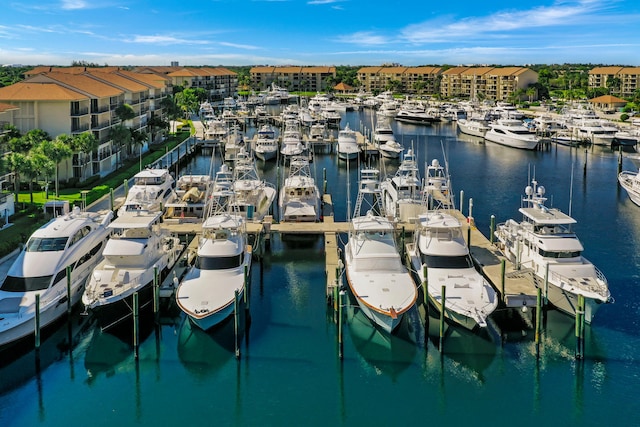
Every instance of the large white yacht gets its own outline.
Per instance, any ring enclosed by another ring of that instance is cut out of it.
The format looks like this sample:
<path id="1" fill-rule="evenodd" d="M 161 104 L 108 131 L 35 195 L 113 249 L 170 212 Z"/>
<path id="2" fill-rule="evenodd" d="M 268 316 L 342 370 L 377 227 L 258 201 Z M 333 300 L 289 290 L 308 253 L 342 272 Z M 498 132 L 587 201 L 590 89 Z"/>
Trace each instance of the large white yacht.
<path id="1" fill-rule="evenodd" d="M 320 193 L 313 177 L 312 178 L 308 158 L 304 156 L 296 156 L 291 159 L 289 175 L 284 181 L 279 194 L 279 205 L 280 221 L 289 222 L 314 222 L 320 220 L 321 198 Z"/>
<path id="2" fill-rule="evenodd" d="M 381 184 L 381 193 L 386 213 L 401 221 L 406 221 L 417 216 L 423 209 L 422 183 L 416 158 L 413 149 L 409 149 L 405 154 L 394 176 L 385 180 Z"/>
<path id="3" fill-rule="evenodd" d="M 303 143 L 302 135 L 299 124 L 297 120 L 290 120 L 285 123 L 285 128 L 282 135 L 282 144 L 280 152 L 285 158 L 289 158 L 292 156 L 300 156 L 305 150 Z"/>
<path id="4" fill-rule="evenodd" d="M 200 222 L 207 211 L 211 189 L 213 182 L 209 175 L 184 174 L 178 178 L 175 191 L 176 195 L 176 199 L 166 204 L 166 208 L 165 219 L 180 222 Z"/>
<path id="5" fill-rule="evenodd" d="M 350 129 L 348 122 L 345 127 L 338 132 L 337 150 L 338 158 L 344 160 L 353 160 L 357 158 L 360 152 L 360 149 L 357 142 L 357 137 L 356 132 Z"/>
<path id="6" fill-rule="evenodd" d="M 140 210 L 155 211 L 159 211 L 165 207 L 167 203 L 172 201 L 177 197 L 174 191 L 175 181 L 168 169 L 145 169 L 134 175 L 133 184 L 128 190 L 124 204 L 118 209 L 118 217 L 130 213 L 135 213 Z"/>
<path id="7" fill-rule="evenodd" d="M 241 149 L 236 159 L 233 170 L 233 181 L 232 190 L 234 194 L 234 203 L 237 207 L 240 214 L 248 220 L 260 221 L 267 215 L 276 196 L 276 190 L 273 185 L 260 178 L 255 165 L 255 161 L 252 156 Z"/>
<path id="8" fill-rule="evenodd" d="M 72 212 L 51 220 L 33 233 L 16 259 L 9 269 L 6 277 L 0 286 L 0 347 L 34 334 L 34 320 L 36 313 L 36 295 L 39 295 L 40 324 L 42 328 L 48 326 L 66 313 L 68 300 L 73 306 L 80 300 L 87 279 L 99 261 L 110 233 L 108 226 L 113 216 L 111 212 L 104 215 L 90 212 L 82 212 L 76 206 Z M 67 294 L 67 267 L 71 267 L 70 295 Z"/>
<path id="9" fill-rule="evenodd" d="M 522 149 L 531 150 L 535 149 L 540 141 L 540 137 L 526 127 L 521 120 L 515 119 L 500 119 L 489 124 L 490 128 L 483 137 L 488 141 L 494 142 L 506 146 Z"/>
<path id="10" fill-rule="evenodd" d="M 417 298 L 417 290 L 414 282 L 399 253 L 394 234 L 394 222 L 385 216 L 384 208 L 381 202 L 381 193 L 378 170 L 372 169 L 362 169 L 360 173 L 359 190 L 348 239 L 344 250 L 345 268 L 348 285 L 359 306 L 366 316 L 385 332 L 390 333 L 399 325 L 405 313 L 414 306 Z"/>
<path id="11" fill-rule="evenodd" d="M 461 133 L 479 137 L 484 137 L 487 132 L 492 128 L 488 125 L 488 121 L 483 118 L 477 118 L 472 116 L 466 119 L 458 119 L 456 124 Z"/>
<path id="12" fill-rule="evenodd" d="M 448 210 L 428 211 L 420 216 L 413 243 L 409 245 L 409 254 L 412 266 L 422 284 L 425 280 L 425 270 L 428 297 L 435 307 L 442 313 L 442 287 L 445 287 L 445 316 L 455 322 L 471 330 L 477 327 L 486 327 L 488 316 L 497 308 L 498 298 L 495 290 L 475 268 L 465 241 L 460 221 Z"/>
<path id="13" fill-rule="evenodd" d="M 161 212 L 138 211 L 118 218 L 109 224 L 109 228 L 115 232 L 107 242 L 103 252 L 104 259 L 96 266 L 91 275 L 82 298 L 85 308 L 92 311 L 102 329 L 106 330 L 132 320 L 133 310 L 133 294 L 138 293 L 140 311 L 152 307 L 154 274 L 157 270 L 160 280 L 173 266 L 178 259 L 184 248 L 179 239 L 160 227 Z"/>
<path id="14" fill-rule="evenodd" d="M 501 246 L 503 252 L 518 268 L 531 269 L 536 278 L 536 286 L 541 287 L 549 302 L 563 312 L 574 315 L 578 302 L 578 294 L 585 297 L 585 321 L 590 324 L 601 304 L 612 301 L 607 281 L 603 273 L 582 255 L 583 245 L 571 229 L 572 225 L 576 223 L 575 219 L 555 208 L 545 207 L 545 187 L 537 185 L 537 181 L 533 180 L 532 185 L 525 188 L 525 195 L 522 199 L 522 207 L 518 210 L 523 216 L 522 222 L 510 219 L 496 227 L 495 235 Z"/>
<path id="15" fill-rule="evenodd" d="M 237 292 L 238 302 L 242 299 L 250 272 L 252 253 L 252 247 L 248 244 L 245 219 L 234 210 L 232 203 L 219 204 L 216 210 L 211 211 L 202 223 L 202 234 L 199 238 L 195 261 L 179 285 L 176 292 L 176 302 L 180 309 L 187 314 L 193 323 L 203 330 L 207 330 L 222 322 L 233 313 Z"/>
<path id="16" fill-rule="evenodd" d="M 278 142 L 276 138 L 276 133 L 272 126 L 264 124 L 259 129 L 256 136 L 255 146 L 253 152 L 258 159 L 265 161 L 271 160 L 276 158 L 278 153 Z"/>

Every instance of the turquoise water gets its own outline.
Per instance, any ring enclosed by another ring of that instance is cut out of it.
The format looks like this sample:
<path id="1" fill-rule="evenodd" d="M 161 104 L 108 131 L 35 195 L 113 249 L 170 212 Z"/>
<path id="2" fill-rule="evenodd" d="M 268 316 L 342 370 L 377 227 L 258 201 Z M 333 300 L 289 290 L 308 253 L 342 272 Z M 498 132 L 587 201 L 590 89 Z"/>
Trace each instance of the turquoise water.
<path id="1" fill-rule="evenodd" d="M 457 136 L 453 124 L 421 128 L 404 125 L 395 129 L 406 147 L 413 143 L 422 162 L 446 153 L 456 194 L 464 190 L 464 213 L 470 197 L 474 199 L 473 215 L 480 230 L 487 234 L 492 213 L 498 223 L 516 215 L 529 170 L 533 170 L 555 205 L 567 213 L 571 194 L 572 215 L 578 220 L 576 231 L 585 245 L 585 255 L 606 274 L 616 303 L 602 307 L 592 327 L 587 327 L 585 359 L 576 361 L 573 319 L 549 310 L 538 358 L 532 332 L 518 313 L 503 310 L 494 316 L 502 335 L 472 334 L 449 326 L 442 353 L 437 348 L 438 320 L 432 317 L 427 323 L 419 310 L 412 311 L 396 337 L 381 336 L 352 304 L 346 304 L 343 361 L 338 358 L 337 330 L 332 310 L 326 306 L 323 239 L 283 241 L 276 236 L 264 258 L 253 261 L 249 310 L 252 322 L 240 324 L 240 358 L 235 358 L 233 321 L 208 334 L 192 328 L 176 309 L 163 311 L 161 327 L 145 331 L 137 362 L 129 344 L 112 335 L 99 333 L 88 318 L 73 317 L 71 334 L 65 322 L 43 344 L 39 371 L 32 352 L 21 352 L 21 358 L 5 354 L 0 366 L 0 426 L 90 426 L 177 425 L 399 425 L 413 423 L 447 425 L 539 425 L 543 423 L 574 426 L 640 425 L 636 396 L 640 381 L 639 305 L 637 300 L 640 211 L 616 185 L 617 154 L 603 149 L 585 151 L 559 147 L 543 152 L 524 152 Z M 348 171 L 332 157 L 319 155 L 312 166 L 319 177 L 325 168 L 338 219 L 346 218 L 347 187 L 355 200 L 357 166 Z M 208 172 L 209 158 L 201 157 L 189 166 L 191 173 Z M 368 118 L 356 112 L 344 117 L 356 128 Z M 263 171 L 272 182 L 281 171 L 271 164 Z M 382 169 L 391 173 L 398 164 L 386 164 Z M 625 158 L 624 169 L 635 169 Z M 587 158 L 587 174 L 582 172 Z"/>

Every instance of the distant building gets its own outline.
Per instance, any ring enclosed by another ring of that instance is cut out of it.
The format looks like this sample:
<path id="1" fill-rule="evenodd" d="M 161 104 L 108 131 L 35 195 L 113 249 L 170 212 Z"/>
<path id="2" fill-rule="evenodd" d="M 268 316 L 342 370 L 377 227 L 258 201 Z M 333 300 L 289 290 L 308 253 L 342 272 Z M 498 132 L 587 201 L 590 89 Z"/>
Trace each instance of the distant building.
<path id="1" fill-rule="evenodd" d="M 412 67 L 393 66 L 389 67 L 365 67 L 358 69 L 357 76 L 363 90 L 374 93 L 378 93 L 384 91 L 393 85 L 399 91 L 405 93 L 425 93 L 430 94 L 437 93 L 439 86 L 439 76 L 441 72 L 441 67 Z"/>
<path id="2" fill-rule="evenodd" d="M 516 90 L 521 89 L 525 90 L 532 84 L 537 83 L 539 74 L 529 68 L 517 67 L 454 67 L 443 72 L 441 76 L 440 89 L 441 96 L 445 98 L 485 99 L 496 101 L 507 101 Z"/>
<path id="3" fill-rule="evenodd" d="M 640 89 L 640 67 L 630 67 L 609 66 L 605 67 L 596 67 L 589 71 L 588 84 L 590 89 L 603 88 L 607 88 L 613 94 L 623 97 L 632 97 L 637 90 Z M 618 81 L 613 80 L 618 78 Z"/>
<path id="4" fill-rule="evenodd" d="M 257 67 L 252 67 L 250 71 L 251 87 L 256 90 L 265 90 L 273 84 L 285 88 L 290 91 L 299 91 L 312 92 L 325 91 L 329 83 L 335 83 L 334 79 L 336 75 L 336 68 L 331 66 L 281 66 L 277 67 L 273 66 L 259 66 Z"/>
<path id="5" fill-rule="evenodd" d="M 210 100 L 215 101 L 222 100 L 227 97 L 233 97 L 237 96 L 238 86 L 238 78 L 236 73 L 223 67 L 191 67 L 146 66 L 134 68 L 134 71 L 141 73 L 150 73 L 169 78 L 171 86 L 181 86 L 185 88 L 199 88 L 207 90 Z"/>

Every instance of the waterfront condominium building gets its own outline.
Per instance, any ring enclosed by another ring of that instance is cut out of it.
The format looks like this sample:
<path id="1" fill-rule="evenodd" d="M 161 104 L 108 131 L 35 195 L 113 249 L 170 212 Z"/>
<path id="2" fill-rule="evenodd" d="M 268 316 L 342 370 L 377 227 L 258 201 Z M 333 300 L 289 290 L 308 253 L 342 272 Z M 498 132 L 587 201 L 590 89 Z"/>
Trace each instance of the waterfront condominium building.
<path id="1" fill-rule="evenodd" d="M 162 132 L 148 128 L 148 121 L 154 115 L 164 116 L 160 103 L 167 93 L 169 80 L 157 76 L 140 74 L 113 67 L 74 67 L 68 68 L 39 67 L 29 72 L 25 80 L 0 89 L 0 103 L 7 103 L 17 107 L 12 116 L 13 125 L 23 134 L 34 129 L 41 129 L 53 138 L 62 134 L 75 135 L 91 131 L 99 145 L 92 153 L 76 152 L 71 159 L 66 159 L 58 165 L 59 177 L 62 182 L 72 177 L 82 181 L 94 175 L 104 176 L 113 171 L 124 156 L 130 154 L 131 148 L 119 146 L 112 140 L 112 129 L 121 123 L 115 112 L 117 107 L 124 104 L 130 105 L 134 112 L 134 117 L 123 124 L 130 129 L 146 133 L 150 138 L 139 150 L 147 149 L 152 137 L 156 140 L 162 139 Z"/>
<path id="2" fill-rule="evenodd" d="M 285 88 L 290 91 L 297 91 L 314 92 L 325 91 L 329 85 L 335 84 L 336 68 L 332 66 L 257 66 L 250 69 L 251 88 L 255 90 L 265 90 L 273 84 Z"/>
<path id="3" fill-rule="evenodd" d="M 149 73 L 154 74 L 168 78 L 171 86 L 181 86 L 185 88 L 200 88 L 206 90 L 211 101 L 220 101 L 227 97 L 233 97 L 237 96 L 238 86 L 238 77 L 236 73 L 223 67 L 205 67 L 157 66 L 145 66 L 143 67 L 138 67 L 133 70 L 138 73 Z"/>
<path id="4" fill-rule="evenodd" d="M 596 67 L 589 71 L 588 85 L 590 89 L 601 88 L 608 88 L 612 94 L 623 97 L 632 97 L 636 91 L 640 89 L 640 67 L 605 66 L 607 67 Z"/>
<path id="5" fill-rule="evenodd" d="M 526 89 L 532 84 L 538 82 L 538 74 L 529 68 L 519 67 L 452 67 L 441 73 L 440 93 L 443 98 L 453 98 L 484 99 L 496 101 L 507 101 L 513 92 L 519 89 Z"/>
<path id="6" fill-rule="evenodd" d="M 367 92 L 378 93 L 386 90 L 393 89 L 399 92 L 414 94 L 433 94 L 438 92 L 441 68 L 425 66 L 418 67 L 386 66 L 378 67 L 363 67 L 358 70 L 357 77 L 362 89 Z"/>

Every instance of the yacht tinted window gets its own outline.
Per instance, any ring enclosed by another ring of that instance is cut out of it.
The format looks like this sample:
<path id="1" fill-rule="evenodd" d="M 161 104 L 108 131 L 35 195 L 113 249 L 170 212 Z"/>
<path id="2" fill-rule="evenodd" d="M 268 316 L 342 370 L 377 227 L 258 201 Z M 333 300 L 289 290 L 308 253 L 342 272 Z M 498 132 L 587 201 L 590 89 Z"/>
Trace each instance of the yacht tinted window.
<path id="1" fill-rule="evenodd" d="M 60 251 L 65 249 L 68 238 L 67 237 L 51 238 L 43 238 L 33 237 L 27 242 L 26 249 L 27 252 L 39 252 Z"/>
<path id="2" fill-rule="evenodd" d="M 7 276 L 0 287 L 0 290 L 10 292 L 27 292 L 47 289 L 51 281 L 52 276 L 30 277 L 21 277 Z"/>
<path id="3" fill-rule="evenodd" d="M 203 270 L 218 270 L 239 267 L 242 263 L 244 254 L 228 257 L 198 257 L 196 260 L 196 268 Z"/>

